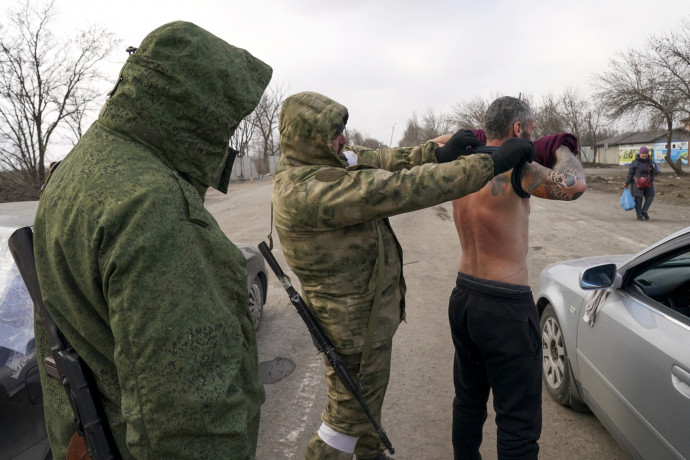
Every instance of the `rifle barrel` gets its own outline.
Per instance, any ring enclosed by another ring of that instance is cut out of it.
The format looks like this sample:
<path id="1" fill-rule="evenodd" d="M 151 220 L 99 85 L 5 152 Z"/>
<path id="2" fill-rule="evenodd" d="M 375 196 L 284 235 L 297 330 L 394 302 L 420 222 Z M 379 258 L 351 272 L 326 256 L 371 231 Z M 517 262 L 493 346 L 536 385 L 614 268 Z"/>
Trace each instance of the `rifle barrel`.
<path id="1" fill-rule="evenodd" d="M 306 325 L 319 352 L 323 352 L 338 376 L 347 389 L 355 396 L 366 415 L 369 419 L 387 450 L 394 455 L 395 450 L 385 432 L 376 421 L 359 391 L 358 385 L 348 371 L 339 355 L 321 329 L 304 301 L 294 288 L 266 244 L 262 242 L 257 245 L 268 264 L 284 286 L 293 305 Z"/>

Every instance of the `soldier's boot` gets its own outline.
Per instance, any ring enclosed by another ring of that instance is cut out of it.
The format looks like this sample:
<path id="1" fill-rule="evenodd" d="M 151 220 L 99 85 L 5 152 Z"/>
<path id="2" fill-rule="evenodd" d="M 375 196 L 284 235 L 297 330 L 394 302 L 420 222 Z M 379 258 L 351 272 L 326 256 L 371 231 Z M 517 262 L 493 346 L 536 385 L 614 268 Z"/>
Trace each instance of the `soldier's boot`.
<path id="1" fill-rule="evenodd" d="M 325 443 L 318 435 L 318 433 L 314 433 L 309 442 L 307 448 L 305 455 L 305 460 L 352 460 L 354 454 L 344 452 L 336 449 Z"/>

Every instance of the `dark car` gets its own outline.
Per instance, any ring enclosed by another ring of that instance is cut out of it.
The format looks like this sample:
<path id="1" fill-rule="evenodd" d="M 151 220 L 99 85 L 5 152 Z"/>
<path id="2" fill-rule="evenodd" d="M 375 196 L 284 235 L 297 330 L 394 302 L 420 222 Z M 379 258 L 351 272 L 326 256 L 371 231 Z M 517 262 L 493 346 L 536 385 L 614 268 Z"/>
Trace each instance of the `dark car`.
<path id="1" fill-rule="evenodd" d="M 634 458 L 657 459 L 690 459 L 690 226 L 634 255 L 599 256 L 556 263 L 545 268 L 540 275 L 537 303 L 541 314 L 541 331 L 543 350 L 543 381 L 548 392 L 559 403 L 572 406 L 576 410 L 591 410 L 612 435 Z"/>
<path id="2" fill-rule="evenodd" d="M 17 228 L 0 226 L 0 460 L 36 460 L 52 458 L 44 421 L 41 387 L 39 377 L 33 330 L 33 304 L 8 248 L 7 240 Z M 257 249 L 249 246 L 238 245 L 247 260 L 249 307 L 257 330 L 260 325 L 267 292 L 267 274 L 263 258 Z"/>

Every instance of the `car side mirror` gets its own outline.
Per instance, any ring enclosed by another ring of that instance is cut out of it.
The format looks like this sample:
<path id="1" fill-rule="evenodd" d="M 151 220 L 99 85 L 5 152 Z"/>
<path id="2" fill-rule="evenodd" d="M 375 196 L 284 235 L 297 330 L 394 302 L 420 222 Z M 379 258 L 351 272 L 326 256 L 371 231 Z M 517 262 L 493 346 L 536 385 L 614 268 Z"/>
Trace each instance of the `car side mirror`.
<path id="1" fill-rule="evenodd" d="M 605 264 L 585 269 L 580 276 L 580 287 L 585 290 L 600 289 L 604 289 L 612 287 L 615 284 L 617 271 L 615 264 Z"/>

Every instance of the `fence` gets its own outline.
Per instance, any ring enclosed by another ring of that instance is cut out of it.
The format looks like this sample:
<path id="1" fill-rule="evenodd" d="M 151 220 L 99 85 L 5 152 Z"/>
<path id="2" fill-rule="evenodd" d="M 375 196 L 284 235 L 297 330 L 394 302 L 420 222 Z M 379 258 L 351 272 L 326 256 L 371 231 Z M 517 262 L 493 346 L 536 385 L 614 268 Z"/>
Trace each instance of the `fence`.
<path id="1" fill-rule="evenodd" d="M 249 156 L 244 156 L 240 158 L 236 158 L 232 168 L 231 177 L 231 181 L 243 181 L 261 177 L 254 164 L 254 158 Z M 277 163 L 280 157 L 278 156 L 268 156 L 269 168 L 269 174 L 273 174 L 276 168 Z"/>

